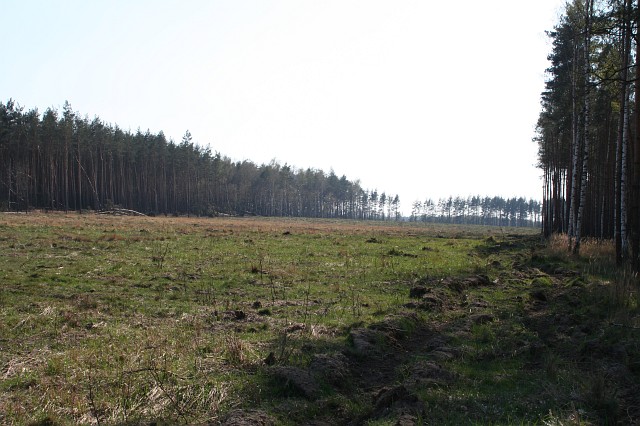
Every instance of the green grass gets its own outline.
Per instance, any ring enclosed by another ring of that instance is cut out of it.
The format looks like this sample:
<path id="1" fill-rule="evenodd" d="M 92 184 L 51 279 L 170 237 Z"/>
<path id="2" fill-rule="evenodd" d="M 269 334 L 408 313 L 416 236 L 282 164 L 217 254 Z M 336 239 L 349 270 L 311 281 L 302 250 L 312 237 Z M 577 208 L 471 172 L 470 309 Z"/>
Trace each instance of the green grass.
<path id="1" fill-rule="evenodd" d="M 625 420 L 635 405 L 629 383 L 605 369 L 613 365 L 638 379 L 638 317 L 636 284 L 627 274 L 618 286 L 614 273 L 593 247 L 587 258 L 574 259 L 554 246 L 543 248 L 535 231 L 481 227 L 256 218 L 230 219 L 145 218 L 50 214 L 0 215 L 0 423 L 111 424 L 221 422 L 233 409 L 259 410 L 278 424 L 298 424 L 314 418 L 333 423 L 394 424 L 403 414 L 422 424 L 585 424 Z M 319 376 L 320 394 L 310 399 L 293 386 L 274 379 L 268 363 L 308 370 L 318 354 L 345 354 L 350 374 L 337 384 Z M 423 362 L 435 363 L 454 378 L 408 386 L 398 401 L 375 396 L 413 379 L 413 368 Z M 357 349 L 353 330 L 367 329 L 375 336 L 367 350 Z M 408 290 L 417 285 L 427 288 L 426 299 L 410 299 Z M 605 345 L 616 347 L 616 359 L 607 354 Z M 446 343 L 434 348 L 430 341 L 437 337 Z"/>

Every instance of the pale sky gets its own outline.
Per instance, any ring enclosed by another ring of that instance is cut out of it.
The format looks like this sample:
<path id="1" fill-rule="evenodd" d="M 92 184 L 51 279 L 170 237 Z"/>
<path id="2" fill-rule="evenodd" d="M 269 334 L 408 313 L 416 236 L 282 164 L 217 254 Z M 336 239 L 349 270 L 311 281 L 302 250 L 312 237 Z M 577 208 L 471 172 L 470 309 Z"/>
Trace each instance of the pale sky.
<path id="1" fill-rule="evenodd" d="M 360 181 L 363 188 L 399 195 L 403 212 L 408 213 L 414 200 L 460 195 L 520 196 L 541 199 L 542 187 L 533 138 L 551 45 L 544 33 L 556 24 L 565 0 L 420 0 L 72 0 L 0 0 L 0 53 L 0 101 L 12 98 L 26 109 L 54 107 L 60 110 L 67 99 L 75 112 L 129 129 L 164 133 L 178 143 L 188 129 L 197 143 L 232 159 L 266 163 L 272 160 L 304 169 L 312 167 Z"/>

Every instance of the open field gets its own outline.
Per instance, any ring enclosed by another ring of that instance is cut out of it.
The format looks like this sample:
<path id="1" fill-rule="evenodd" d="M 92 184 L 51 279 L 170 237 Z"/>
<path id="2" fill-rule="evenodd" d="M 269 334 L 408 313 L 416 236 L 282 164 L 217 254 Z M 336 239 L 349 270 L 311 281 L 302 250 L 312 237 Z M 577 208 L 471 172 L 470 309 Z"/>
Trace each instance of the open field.
<path id="1" fill-rule="evenodd" d="M 640 422 L 640 325 L 636 277 L 614 271 L 611 248 L 605 244 L 585 243 L 583 258 L 568 257 L 559 239 L 544 247 L 536 230 L 365 222 L 251 218 L 171 218 L 49 214 L 0 214 L 0 424 L 315 424 L 624 424 Z"/>

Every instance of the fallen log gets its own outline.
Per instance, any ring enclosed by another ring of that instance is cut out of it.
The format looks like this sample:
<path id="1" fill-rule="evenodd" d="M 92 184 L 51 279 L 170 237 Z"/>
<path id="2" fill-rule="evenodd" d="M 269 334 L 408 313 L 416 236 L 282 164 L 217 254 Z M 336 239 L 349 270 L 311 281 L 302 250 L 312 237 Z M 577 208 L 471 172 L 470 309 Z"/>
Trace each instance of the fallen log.
<path id="1" fill-rule="evenodd" d="M 118 208 L 113 208 L 111 209 L 107 209 L 98 211 L 97 214 L 106 215 L 119 215 L 124 216 L 122 215 L 131 216 L 148 216 L 140 212 L 134 210 Z"/>

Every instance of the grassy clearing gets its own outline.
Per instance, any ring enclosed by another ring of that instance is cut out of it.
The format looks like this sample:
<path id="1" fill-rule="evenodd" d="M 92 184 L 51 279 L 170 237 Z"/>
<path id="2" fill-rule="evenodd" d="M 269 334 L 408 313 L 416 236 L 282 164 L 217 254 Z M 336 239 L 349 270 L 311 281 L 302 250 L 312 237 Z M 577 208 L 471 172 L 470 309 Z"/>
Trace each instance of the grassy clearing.
<path id="1" fill-rule="evenodd" d="M 544 248 L 533 232 L 493 228 L 253 218 L 213 219 L 118 217 L 53 214 L 0 215 L 0 424 L 84 424 L 217 423 L 246 421 L 253 424 L 347 423 L 374 424 L 522 424 L 590 424 L 638 421 L 637 389 L 640 353 L 636 278 L 613 269 L 608 245 L 584 244 L 585 256 L 579 259 L 568 256 L 559 240 Z"/>

